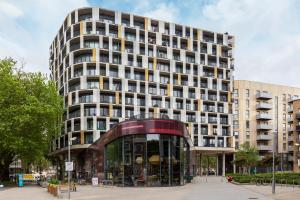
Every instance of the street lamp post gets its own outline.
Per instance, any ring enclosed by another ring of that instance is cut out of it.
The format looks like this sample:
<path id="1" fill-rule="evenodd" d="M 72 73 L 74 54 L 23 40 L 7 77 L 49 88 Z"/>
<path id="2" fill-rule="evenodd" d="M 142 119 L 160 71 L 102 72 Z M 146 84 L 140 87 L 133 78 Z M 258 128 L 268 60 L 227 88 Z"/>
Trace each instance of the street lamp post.
<path id="1" fill-rule="evenodd" d="M 76 137 L 72 137 L 74 138 L 70 138 L 68 141 L 68 162 L 71 162 L 71 155 L 70 148 L 72 144 L 72 141 L 76 140 Z M 71 172 L 72 171 L 68 170 L 68 199 L 70 199 L 70 186 Z"/>
<path id="2" fill-rule="evenodd" d="M 272 158 L 272 194 L 275 194 L 275 187 L 276 183 L 275 178 L 275 156 L 276 146 L 277 148 L 276 142 L 278 135 L 278 96 L 275 97 L 276 108 L 275 113 L 276 111 L 276 127 L 275 131 L 276 130 L 273 135 L 273 143 L 272 141 L 273 145 Z"/>

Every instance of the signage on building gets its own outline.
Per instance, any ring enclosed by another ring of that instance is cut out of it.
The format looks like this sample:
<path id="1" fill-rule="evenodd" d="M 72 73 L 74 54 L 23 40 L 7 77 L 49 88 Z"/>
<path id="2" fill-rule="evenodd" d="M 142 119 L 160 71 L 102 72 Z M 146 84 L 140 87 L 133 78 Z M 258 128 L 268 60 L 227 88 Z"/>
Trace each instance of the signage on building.
<path id="1" fill-rule="evenodd" d="M 98 184 L 98 178 L 96 177 L 94 178 L 92 178 L 92 184 L 93 186 L 97 186 Z"/>
<path id="2" fill-rule="evenodd" d="M 34 174 L 23 174 L 23 180 L 26 181 L 35 181 L 35 177 Z"/>
<path id="3" fill-rule="evenodd" d="M 73 162 L 65 162 L 65 170 L 68 171 L 73 171 Z"/>

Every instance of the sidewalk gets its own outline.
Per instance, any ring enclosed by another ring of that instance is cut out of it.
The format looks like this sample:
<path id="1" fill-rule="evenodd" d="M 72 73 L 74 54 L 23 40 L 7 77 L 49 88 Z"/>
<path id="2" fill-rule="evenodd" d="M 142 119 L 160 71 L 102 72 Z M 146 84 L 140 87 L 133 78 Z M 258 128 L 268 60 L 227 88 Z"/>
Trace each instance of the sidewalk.
<path id="1" fill-rule="evenodd" d="M 299 200 L 300 198 L 300 190 L 299 186 L 294 187 L 294 188 L 289 186 L 289 187 L 282 186 L 278 185 L 276 185 L 275 189 L 275 193 L 273 196 L 272 192 L 272 188 L 269 184 L 269 186 L 264 186 L 248 185 L 244 185 L 241 187 L 243 187 L 250 190 L 264 195 L 268 197 L 271 197 L 276 200 Z"/>

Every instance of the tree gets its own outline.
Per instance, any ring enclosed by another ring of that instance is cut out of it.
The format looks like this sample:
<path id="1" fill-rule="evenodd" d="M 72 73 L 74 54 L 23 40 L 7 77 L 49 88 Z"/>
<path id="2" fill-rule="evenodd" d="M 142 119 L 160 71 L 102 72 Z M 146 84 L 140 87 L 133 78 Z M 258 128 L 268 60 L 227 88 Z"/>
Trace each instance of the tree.
<path id="1" fill-rule="evenodd" d="M 9 58 L 0 60 L 0 180 L 7 180 L 9 175 L 8 172 L 10 164 L 16 156 L 26 163 L 33 163 L 43 158 L 48 153 L 50 141 L 60 132 L 62 121 L 61 117 L 63 112 L 62 99 L 58 94 L 55 85 L 52 81 L 48 80 L 46 76 L 40 73 L 25 73 L 21 68 L 16 66 L 16 62 Z"/>
<path id="2" fill-rule="evenodd" d="M 256 148 L 257 147 L 250 146 L 249 142 L 246 142 L 240 146 L 240 149 L 236 152 L 235 157 L 234 163 L 238 166 L 244 168 L 249 174 L 250 172 L 251 167 L 255 167 L 257 164 L 259 160 L 259 156 L 258 151 Z"/>

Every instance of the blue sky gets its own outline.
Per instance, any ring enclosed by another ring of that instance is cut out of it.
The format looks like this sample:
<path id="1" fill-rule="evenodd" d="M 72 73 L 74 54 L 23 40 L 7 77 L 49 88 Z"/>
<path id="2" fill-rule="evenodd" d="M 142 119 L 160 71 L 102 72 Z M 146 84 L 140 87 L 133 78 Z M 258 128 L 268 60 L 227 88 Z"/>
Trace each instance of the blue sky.
<path id="1" fill-rule="evenodd" d="M 235 79 L 253 80 L 300 87 L 300 81 L 299 77 L 300 71 L 300 1 L 296 0 L 183 0 L 176 0 L 93 0 L 0 0 L 0 58 L 11 56 L 18 60 L 27 71 L 41 71 L 49 74 L 48 60 L 49 46 L 68 12 L 78 7 L 91 6 L 100 7 L 134 13 L 154 18 L 165 20 L 220 32 L 228 32 L 236 37 L 235 62 L 236 68 Z"/>

